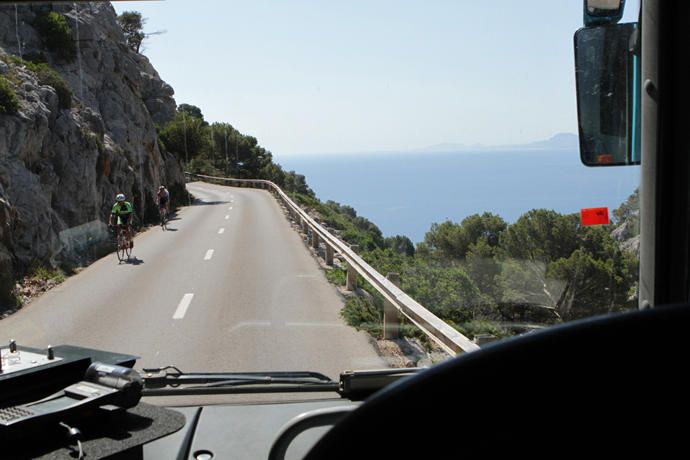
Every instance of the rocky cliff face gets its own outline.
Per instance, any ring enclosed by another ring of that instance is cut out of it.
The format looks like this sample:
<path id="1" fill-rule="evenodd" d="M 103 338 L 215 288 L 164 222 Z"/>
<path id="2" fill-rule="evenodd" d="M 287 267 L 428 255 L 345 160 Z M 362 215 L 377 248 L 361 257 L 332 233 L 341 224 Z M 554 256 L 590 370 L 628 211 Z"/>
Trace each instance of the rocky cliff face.
<path id="1" fill-rule="evenodd" d="M 612 213 L 615 220 L 616 226 L 611 233 L 612 238 L 617 241 L 622 249 L 635 255 L 638 260 L 640 252 L 640 232 L 639 187 Z"/>
<path id="2" fill-rule="evenodd" d="M 639 210 L 637 210 L 618 225 L 611 233 L 612 238 L 618 242 L 622 250 L 632 253 L 639 259 L 640 247 L 639 220 Z"/>
<path id="3" fill-rule="evenodd" d="M 74 263 L 94 256 L 93 248 L 109 238 L 105 223 L 116 194 L 121 191 L 132 201 L 139 218 L 154 212 L 154 188 L 162 182 L 172 188 L 183 186 L 184 180 L 180 165 L 173 155 L 162 153 L 158 146 L 156 125 L 162 125 L 172 118 L 176 107 L 172 88 L 161 80 L 147 58 L 128 49 L 111 4 L 92 4 L 78 6 L 0 5 L 0 73 L 15 91 L 19 107 L 16 113 L 0 114 L 0 303 L 11 301 L 9 291 L 16 276 L 34 262 L 46 264 Z M 76 56 L 67 60 L 54 50 L 37 28 L 37 19 L 51 11 L 57 11 L 65 17 L 76 45 Z M 17 57 L 30 61 L 44 61 L 62 77 L 72 91 L 71 107 L 63 107 L 55 87 L 48 85 L 31 65 Z"/>

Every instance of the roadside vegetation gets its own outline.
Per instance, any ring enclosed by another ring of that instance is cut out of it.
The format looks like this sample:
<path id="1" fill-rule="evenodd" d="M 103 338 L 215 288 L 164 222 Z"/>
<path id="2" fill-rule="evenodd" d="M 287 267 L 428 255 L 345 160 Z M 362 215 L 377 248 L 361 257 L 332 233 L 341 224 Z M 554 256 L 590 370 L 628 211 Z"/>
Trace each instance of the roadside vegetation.
<path id="1" fill-rule="evenodd" d="M 65 281 L 67 277 L 73 273 L 58 268 L 56 269 L 43 264 L 35 263 L 29 269 L 26 275 L 16 283 L 13 293 L 15 300 L 15 304 L 16 308 L 20 308 L 45 292 Z"/>
<path id="2" fill-rule="evenodd" d="M 551 210 L 535 209 L 527 212 L 512 224 L 491 213 L 475 214 L 457 222 L 433 223 L 423 241 L 415 246 L 406 236 L 383 237 L 379 229 L 367 219 L 357 215 L 354 209 L 331 201 L 324 203 L 312 196 L 293 194 L 294 199 L 347 243 L 357 246 L 359 255 L 384 276 L 390 273 L 400 274 L 402 290 L 470 339 L 482 335 L 504 337 L 551 325 L 595 315 L 634 309 L 636 304 L 638 264 L 636 255 L 621 248 L 621 244 L 612 237 L 613 230 L 623 224 L 625 219 L 635 218 L 636 194 L 614 211 L 614 223 L 605 226 L 583 227 L 577 214 L 564 215 Z M 357 281 L 366 295 L 348 299 L 342 313 L 347 323 L 380 338 L 383 298 L 361 278 Z M 328 279 L 342 286 L 345 278 L 345 267 L 329 270 Z M 420 333 L 410 325 L 403 325 L 402 335 L 420 337 Z"/>
<path id="3" fill-rule="evenodd" d="M 51 68 L 44 62 L 36 62 L 20 58 L 20 57 L 10 55 L 6 55 L 1 58 L 9 65 L 16 67 L 23 67 L 27 70 L 35 74 L 39 84 L 53 87 L 57 94 L 59 107 L 62 109 L 69 109 L 72 105 L 72 92 L 66 82 L 60 74 Z M 10 73 L 10 78 L 14 78 L 18 80 L 16 76 L 16 71 L 12 70 Z"/>
<path id="4" fill-rule="evenodd" d="M 16 95 L 16 93 L 10 82 L 4 77 L 0 75 L 0 114 L 13 114 L 17 112 L 19 108 L 19 104 Z"/>
<path id="5" fill-rule="evenodd" d="M 217 122 L 212 124 L 206 122 L 200 109 L 191 104 L 179 104 L 174 119 L 162 127 L 158 127 L 159 147 L 173 154 L 186 165 L 185 170 L 191 173 L 245 179 L 264 179 L 274 182 L 287 192 L 294 192 L 311 198 L 315 197 L 313 191 L 308 187 L 304 176 L 291 171 L 284 171 L 281 166 L 274 162 L 271 152 L 259 145 L 255 137 L 241 133 L 228 123 Z"/>
<path id="6" fill-rule="evenodd" d="M 175 119 L 159 130 L 160 145 L 188 164 L 186 170 L 193 173 L 236 178 L 267 179 L 277 184 L 311 215 L 345 242 L 355 247 L 358 254 L 381 274 L 397 273 L 401 280 L 401 289 L 440 318 L 470 338 L 485 335 L 504 337 L 551 325 L 596 315 L 633 309 L 636 304 L 638 258 L 632 251 L 622 249 L 622 243 L 611 234 L 624 223 L 628 228 L 628 238 L 637 230 L 637 193 L 613 212 L 613 224 L 600 226 L 582 227 L 579 214 L 562 214 L 548 209 L 534 209 L 525 213 L 513 223 L 506 222 L 501 216 L 486 212 L 469 216 L 458 222 L 447 221 L 431 225 L 422 242 L 415 244 L 403 234 L 386 238 L 374 223 L 361 216 L 350 206 L 331 201 L 321 202 L 308 186 L 303 175 L 285 171 L 273 161 L 271 153 L 259 145 L 256 138 L 242 134 L 227 123 L 207 123 L 198 107 L 182 103 L 178 108 Z M 380 339 L 383 298 L 360 277 L 358 284 L 361 288 L 359 295 L 347 299 L 342 315 L 349 324 Z M 333 284 L 344 285 L 345 267 L 338 266 L 328 271 L 327 277 Z M 402 335 L 425 339 L 412 324 L 402 324 Z"/>
<path id="7" fill-rule="evenodd" d="M 67 60 L 73 60 L 76 56 L 76 46 L 72 35 L 72 31 L 67 22 L 65 16 L 58 12 L 52 11 L 38 16 L 34 25 L 42 37 L 45 47 L 52 52 L 56 53 L 58 57 Z"/>

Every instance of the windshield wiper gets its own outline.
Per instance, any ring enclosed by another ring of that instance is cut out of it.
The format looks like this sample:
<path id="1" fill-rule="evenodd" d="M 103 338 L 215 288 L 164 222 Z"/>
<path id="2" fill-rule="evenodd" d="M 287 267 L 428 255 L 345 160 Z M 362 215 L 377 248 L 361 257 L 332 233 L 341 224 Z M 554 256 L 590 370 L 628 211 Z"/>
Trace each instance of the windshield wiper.
<path id="1" fill-rule="evenodd" d="M 247 393 L 306 392 L 337 392 L 339 383 L 322 374 L 314 372 L 293 371 L 281 372 L 244 372 L 186 373 L 173 366 L 168 366 L 161 368 L 143 368 L 144 387 L 143 396 L 177 395 L 197 395 Z"/>
<path id="2" fill-rule="evenodd" d="M 159 368 L 143 368 L 144 387 L 142 396 L 208 395 L 217 394 L 263 393 L 304 392 L 337 392 L 342 398 L 361 399 L 397 380 L 417 372 L 420 368 L 393 369 L 358 371 L 347 371 L 341 374 L 338 382 L 320 373 L 307 371 L 251 372 L 185 373 L 173 365 Z"/>

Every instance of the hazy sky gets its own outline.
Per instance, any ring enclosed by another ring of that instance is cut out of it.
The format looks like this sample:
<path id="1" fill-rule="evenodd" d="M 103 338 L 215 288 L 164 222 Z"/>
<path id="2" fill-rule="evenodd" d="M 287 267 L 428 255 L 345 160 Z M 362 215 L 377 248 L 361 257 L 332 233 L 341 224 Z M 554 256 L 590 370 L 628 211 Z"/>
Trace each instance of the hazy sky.
<path id="1" fill-rule="evenodd" d="M 416 0 L 351 0 L 343 1 L 309 0 L 253 1 L 213 0 L 168 0 L 160 2 L 114 2 L 116 11 L 139 10 L 147 20 L 145 31 L 167 31 L 146 40 L 144 51 L 164 79 L 173 86 L 177 103 L 199 105 L 208 121 L 226 121 L 244 133 L 258 137 L 259 143 L 277 155 L 338 152 L 404 150 L 442 143 L 514 144 L 544 139 L 558 132 L 577 132 L 572 35 L 582 24 L 582 0 Z M 633 5 L 628 5 L 626 17 L 632 16 Z"/>

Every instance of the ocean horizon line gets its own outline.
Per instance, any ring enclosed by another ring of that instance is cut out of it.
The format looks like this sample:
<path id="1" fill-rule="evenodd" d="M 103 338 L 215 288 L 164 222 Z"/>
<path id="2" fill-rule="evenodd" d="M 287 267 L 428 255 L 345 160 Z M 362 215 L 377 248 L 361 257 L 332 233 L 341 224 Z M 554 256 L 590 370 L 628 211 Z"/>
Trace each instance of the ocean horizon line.
<path id="1" fill-rule="evenodd" d="M 472 149 L 468 147 L 466 150 L 402 150 L 398 151 L 394 150 L 379 151 L 333 152 L 292 153 L 271 153 L 278 160 L 282 157 L 288 158 L 329 157 L 376 157 L 396 155 L 454 155 L 469 154 L 473 155 L 485 153 L 529 152 L 547 152 L 551 151 L 557 154 L 578 152 L 578 149 L 569 147 L 561 148 L 515 148 L 485 147 L 481 149 Z"/>

